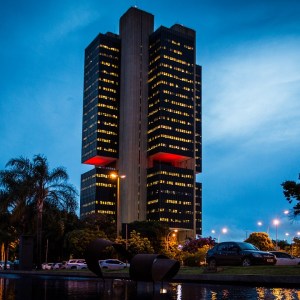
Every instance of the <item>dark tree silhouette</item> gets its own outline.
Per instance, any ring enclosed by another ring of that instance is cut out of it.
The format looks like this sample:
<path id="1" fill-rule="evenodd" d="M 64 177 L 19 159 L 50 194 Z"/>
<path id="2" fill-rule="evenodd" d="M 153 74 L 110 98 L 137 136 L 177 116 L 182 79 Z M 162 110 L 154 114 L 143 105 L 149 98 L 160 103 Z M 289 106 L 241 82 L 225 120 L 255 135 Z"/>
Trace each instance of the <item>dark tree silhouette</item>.
<path id="1" fill-rule="evenodd" d="M 41 251 L 43 214 L 44 204 L 48 203 L 55 206 L 59 209 L 69 212 L 75 212 L 77 205 L 76 197 L 77 193 L 76 189 L 68 182 L 68 175 L 66 171 L 63 167 L 58 167 L 50 170 L 46 157 L 39 155 L 35 155 L 32 161 L 23 157 L 12 159 L 6 165 L 7 170 L 0 171 L 0 184 L 2 188 L 9 196 L 4 204 L 12 213 L 15 217 L 19 217 L 23 224 L 23 230 L 26 225 L 26 211 L 32 204 L 37 216 L 36 231 L 37 251 L 36 256 L 37 268 L 41 268 Z"/>
<path id="2" fill-rule="evenodd" d="M 281 184 L 281 185 L 283 188 L 283 193 L 288 202 L 291 203 L 294 201 L 296 201 L 296 203 L 293 207 L 293 214 L 294 216 L 298 216 L 300 213 L 300 183 L 298 183 L 295 181 L 286 181 Z M 299 175 L 299 181 L 300 179 L 300 173 Z"/>

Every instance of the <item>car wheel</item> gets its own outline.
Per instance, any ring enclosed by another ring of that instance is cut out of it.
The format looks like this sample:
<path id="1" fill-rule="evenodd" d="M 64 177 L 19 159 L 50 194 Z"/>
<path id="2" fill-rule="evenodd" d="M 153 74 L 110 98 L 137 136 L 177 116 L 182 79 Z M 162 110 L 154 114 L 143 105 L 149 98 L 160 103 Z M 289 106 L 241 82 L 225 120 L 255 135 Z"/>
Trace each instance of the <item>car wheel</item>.
<path id="1" fill-rule="evenodd" d="M 211 259 L 208 264 L 210 268 L 216 268 L 217 267 L 217 263 L 215 259 Z"/>
<path id="2" fill-rule="evenodd" d="M 242 266 L 247 267 L 247 266 L 251 266 L 251 262 L 250 258 L 247 257 L 243 259 L 242 262 Z"/>

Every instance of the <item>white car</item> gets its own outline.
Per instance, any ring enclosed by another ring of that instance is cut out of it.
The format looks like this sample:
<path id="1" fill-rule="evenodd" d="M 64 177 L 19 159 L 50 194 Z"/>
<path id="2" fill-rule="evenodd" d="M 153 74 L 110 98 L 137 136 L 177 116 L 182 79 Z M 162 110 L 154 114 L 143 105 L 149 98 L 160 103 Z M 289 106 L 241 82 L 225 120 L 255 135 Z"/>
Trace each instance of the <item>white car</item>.
<path id="1" fill-rule="evenodd" d="M 62 263 L 54 263 L 52 267 L 53 270 L 60 269 L 62 268 Z"/>
<path id="2" fill-rule="evenodd" d="M 42 269 L 45 270 L 51 270 L 54 264 L 55 263 L 43 263 L 42 265 Z"/>
<path id="3" fill-rule="evenodd" d="M 5 262 L 4 261 L 0 261 L 0 270 L 4 270 Z M 11 262 L 9 261 L 7 261 L 6 268 L 6 269 L 10 269 Z"/>
<path id="4" fill-rule="evenodd" d="M 87 265 L 84 259 L 70 259 L 70 260 L 66 262 L 65 267 L 67 269 L 87 269 Z"/>
<path id="5" fill-rule="evenodd" d="M 300 258 L 296 257 L 293 256 L 285 252 L 277 251 L 268 251 L 276 255 L 277 260 L 276 265 L 300 265 Z"/>
<path id="6" fill-rule="evenodd" d="M 100 260 L 99 263 L 100 267 L 104 269 L 117 270 L 123 269 L 129 266 L 129 265 L 117 259 L 109 259 L 105 260 Z"/>

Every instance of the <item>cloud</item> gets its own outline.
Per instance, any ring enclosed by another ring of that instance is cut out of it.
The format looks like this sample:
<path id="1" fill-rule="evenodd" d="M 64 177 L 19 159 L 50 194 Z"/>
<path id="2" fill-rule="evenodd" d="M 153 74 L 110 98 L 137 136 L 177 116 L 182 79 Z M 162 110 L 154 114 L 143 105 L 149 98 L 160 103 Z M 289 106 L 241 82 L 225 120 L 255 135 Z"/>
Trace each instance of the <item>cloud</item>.
<path id="1" fill-rule="evenodd" d="M 207 77 L 208 86 L 204 87 L 207 95 L 204 94 L 204 124 L 203 128 L 206 143 L 233 142 L 240 142 L 249 144 L 250 139 L 254 144 L 262 139 L 270 144 L 295 139 L 300 136 L 300 120 L 299 116 L 300 106 L 299 96 L 300 90 L 300 68 L 299 51 L 300 41 L 290 39 L 278 44 L 269 40 L 262 44 L 244 45 L 240 46 L 226 55 L 221 57 L 209 66 L 204 78 Z"/>

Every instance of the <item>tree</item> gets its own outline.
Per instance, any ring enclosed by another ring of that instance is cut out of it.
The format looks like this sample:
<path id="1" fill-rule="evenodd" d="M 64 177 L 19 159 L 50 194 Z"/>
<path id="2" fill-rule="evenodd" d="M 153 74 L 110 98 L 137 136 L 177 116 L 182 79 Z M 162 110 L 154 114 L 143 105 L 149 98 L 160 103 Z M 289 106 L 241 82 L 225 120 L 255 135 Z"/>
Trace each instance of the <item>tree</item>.
<path id="1" fill-rule="evenodd" d="M 161 222 L 155 221 L 135 221 L 129 224 L 128 225 L 128 230 L 129 234 L 133 230 L 139 233 L 143 237 L 147 237 L 149 240 L 156 253 L 158 253 L 162 252 L 165 247 L 164 242 L 165 244 L 165 238 L 169 231 L 169 226 L 166 224 Z"/>
<path id="2" fill-rule="evenodd" d="M 254 232 L 249 235 L 249 237 L 244 241 L 254 245 L 259 249 L 265 251 L 274 250 L 274 245 L 272 241 L 269 237 L 267 233 L 263 232 Z"/>
<path id="3" fill-rule="evenodd" d="M 93 241 L 99 238 L 103 238 L 106 239 L 106 234 L 102 231 L 93 230 L 89 229 L 78 229 L 80 230 L 75 230 L 67 234 L 65 240 L 65 246 L 69 251 L 72 257 L 78 258 L 82 258 L 88 245 Z"/>
<path id="4" fill-rule="evenodd" d="M 130 233 L 130 237 L 128 240 L 117 238 L 116 243 L 122 244 L 128 251 L 131 257 L 132 257 L 137 254 L 153 254 L 154 250 L 148 238 L 140 236 L 142 235 L 134 230 Z"/>
<path id="5" fill-rule="evenodd" d="M 77 191 L 72 185 L 68 183 L 68 174 L 64 168 L 58 167 L 50 170 L 47 160 L 43 155 L 35 155 L 32 161 L 23 157 L 12 159 L 5 165 L 8 169 L 0 172 L 0 185 L 8 192 L 10 196 L 7 202 L 7 206 L 11 208 L 14 215 L 19 215 L 24 216 L 27 208 L 32 204 L 37 217 L 36 228 L 35 228 L 37 240 L 37 253 L 36 257 L 37 263 L 37 267 L 41 269 L 41 254 L 42 232 L 43 214 L 44 204 L 48 203 L 55 206 L 59 209 L 69 212 L 74 212 L 77 207 L 77 203 L 76 199 Z"/>
<path id="6" fill-rule="evenodd" d="M 291 254 L 297 257 L 300 257 L 300 238 L 298 237 L 294 237 L 293 240 L 293 242 L 291 246 Z"/>
<path id="7" fill-rule="evenodd" d="M 215 241 L 212 237 L 202 238 L 203 237 L 196 239 L 191 239 L 187 240 L 182 249 L 183 251 L 191 253 L 195 253 L 199 251 L 199 249 L 204 247 L 205 246 L 213 247 L 215 245 Z"/>
<path id="8" fill-rule="evenodd" d="M 289 203 L 292 203 L 293 201 L 297 201 L 293 208 L 293 212 L 294 216 L 298 216 L 300 213 L 300 183 L 298 183 L 295 181 L 286 181 L 281 184 L 281 185 L 283 188 L 283 193 L 286 199 Z M 299 174 L 299 178 L 300 180 L 300 176 Z"/>
<path id="9" fill-rule="evenodd" d="M 110 216 L 98 213 L 92 213 L 94 214 L 89 214 L 85 217 L 82 219 L 81 223 L 83 228 L 94 230 L 100 230 L 104 232 L 107 237 L 111 239 L 113 237 L 115 237 L 116 233 L 116 228 L 112 217 Z"/>

